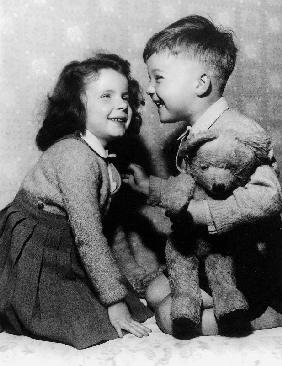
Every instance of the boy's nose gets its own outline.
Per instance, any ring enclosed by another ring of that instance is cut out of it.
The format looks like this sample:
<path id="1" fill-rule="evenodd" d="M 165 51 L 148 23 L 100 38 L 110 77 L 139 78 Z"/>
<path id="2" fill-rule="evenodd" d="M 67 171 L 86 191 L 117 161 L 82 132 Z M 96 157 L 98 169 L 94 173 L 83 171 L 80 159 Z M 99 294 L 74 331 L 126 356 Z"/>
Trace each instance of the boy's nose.
<path id="1" fill-rule="evenodd" d="M 155 92 L 155 90 L 154 86 L 150 83 L 146 91 L 147 95 L 148 94 L 151 98 L 152 96 Z"/>

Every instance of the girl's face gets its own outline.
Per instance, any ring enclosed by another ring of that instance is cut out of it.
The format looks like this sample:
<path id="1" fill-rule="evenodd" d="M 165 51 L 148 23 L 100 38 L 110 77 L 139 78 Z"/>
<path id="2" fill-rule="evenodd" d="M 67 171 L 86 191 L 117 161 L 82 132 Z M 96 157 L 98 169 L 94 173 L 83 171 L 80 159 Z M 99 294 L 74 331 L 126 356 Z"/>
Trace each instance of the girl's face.
<path id="1" fill-rule="evenodd" d="M 129 125 L 132 113 L 128 105 L 128 81 L 126 77 L 113 69 L 101 69 L 98 74 L 94 76 L 86 83 L 85 92 L 86 124 L 86 128 L 99 139 L 103 146 L 105 146 L 111 141 L 124 135 Z"/>

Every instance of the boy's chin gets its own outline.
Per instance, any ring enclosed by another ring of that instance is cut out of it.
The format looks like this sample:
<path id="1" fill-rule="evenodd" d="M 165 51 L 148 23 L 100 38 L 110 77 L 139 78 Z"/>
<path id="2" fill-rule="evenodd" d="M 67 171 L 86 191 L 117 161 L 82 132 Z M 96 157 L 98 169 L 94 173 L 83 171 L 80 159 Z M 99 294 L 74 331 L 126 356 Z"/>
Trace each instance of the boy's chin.
<path id="1" fill-rule="evenodd" d="M 163 124 L 169 124 L 179 122 L 179 119 L 171 118 L 161 118 L 161 115 L 160 118 L 160 122 Z"/>
<path id="2" fill-rule="evenodd" d="M 168 113 L 160 112 L 159 113 L 159 118 L 161 123 L 164 124 L 169 124 L 179 122 L 180 120 L 179 118 Z"/>

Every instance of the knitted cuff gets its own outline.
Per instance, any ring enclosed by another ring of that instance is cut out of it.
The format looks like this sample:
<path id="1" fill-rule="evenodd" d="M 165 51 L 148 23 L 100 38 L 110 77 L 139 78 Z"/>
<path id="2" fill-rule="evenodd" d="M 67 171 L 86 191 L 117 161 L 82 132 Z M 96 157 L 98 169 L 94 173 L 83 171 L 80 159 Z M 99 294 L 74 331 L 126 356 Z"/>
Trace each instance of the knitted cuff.
<path id="1" fill-rule="evenodd" d="M 160 205 L 161 201 L 161 187 L 163 179 L 155 176 L 150 176 L 149 179 L 149 196 L 147 200 L 147 203 L 152 206 L 156 206 Z"/>
<path id="2" fill-rule="evenodd" d="M 208 201 L 207 201 L 209 209 L 210 214 L 212 219 L 214 229 L 214 233 L 219 234 L 227 232 L 233 229 L 240 224 L 241 224 L 241 221 L 236 212 L 231 212 L 235 210 L 232 210 L 229 206 L 228 208 L 225 201 L 215 200 L 210 200 Z"/>
<path id="3" fill-rule="evenodd" d="M 128 292 L 125 286 L 126 285 L 120 284 L 118 287 L 114 288 L 107 289 L 107 291 L 104 291 L 99 293 L 101 302 L 106 305 L 109 306 L 113 304 L 121 301 L 127 296 Z"/>
<path id="4" fill-rule="evenodd" d="M 195 182 L 191 175 L 189 174 L 185 174 L 184 177 L 184 181 L 188 189 L 186 193 L 187 195 L 188 200 L 187 203 L 188 205 L 188 201 L 190 201 L 193 197 L 194 192 L 195 188 Z"/>

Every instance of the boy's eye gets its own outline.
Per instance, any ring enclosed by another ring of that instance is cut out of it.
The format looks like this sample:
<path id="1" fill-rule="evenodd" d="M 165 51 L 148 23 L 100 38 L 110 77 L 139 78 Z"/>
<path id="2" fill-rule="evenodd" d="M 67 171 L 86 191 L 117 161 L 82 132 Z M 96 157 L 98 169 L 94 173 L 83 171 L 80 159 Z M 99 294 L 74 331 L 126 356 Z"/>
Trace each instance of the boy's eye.
<path id="1" fill-rule="evenodd" d="M 157 75 L 155 77 L 155 81 L 159 81 L 159 80 L 163 79 L 163 76 Z"/>

